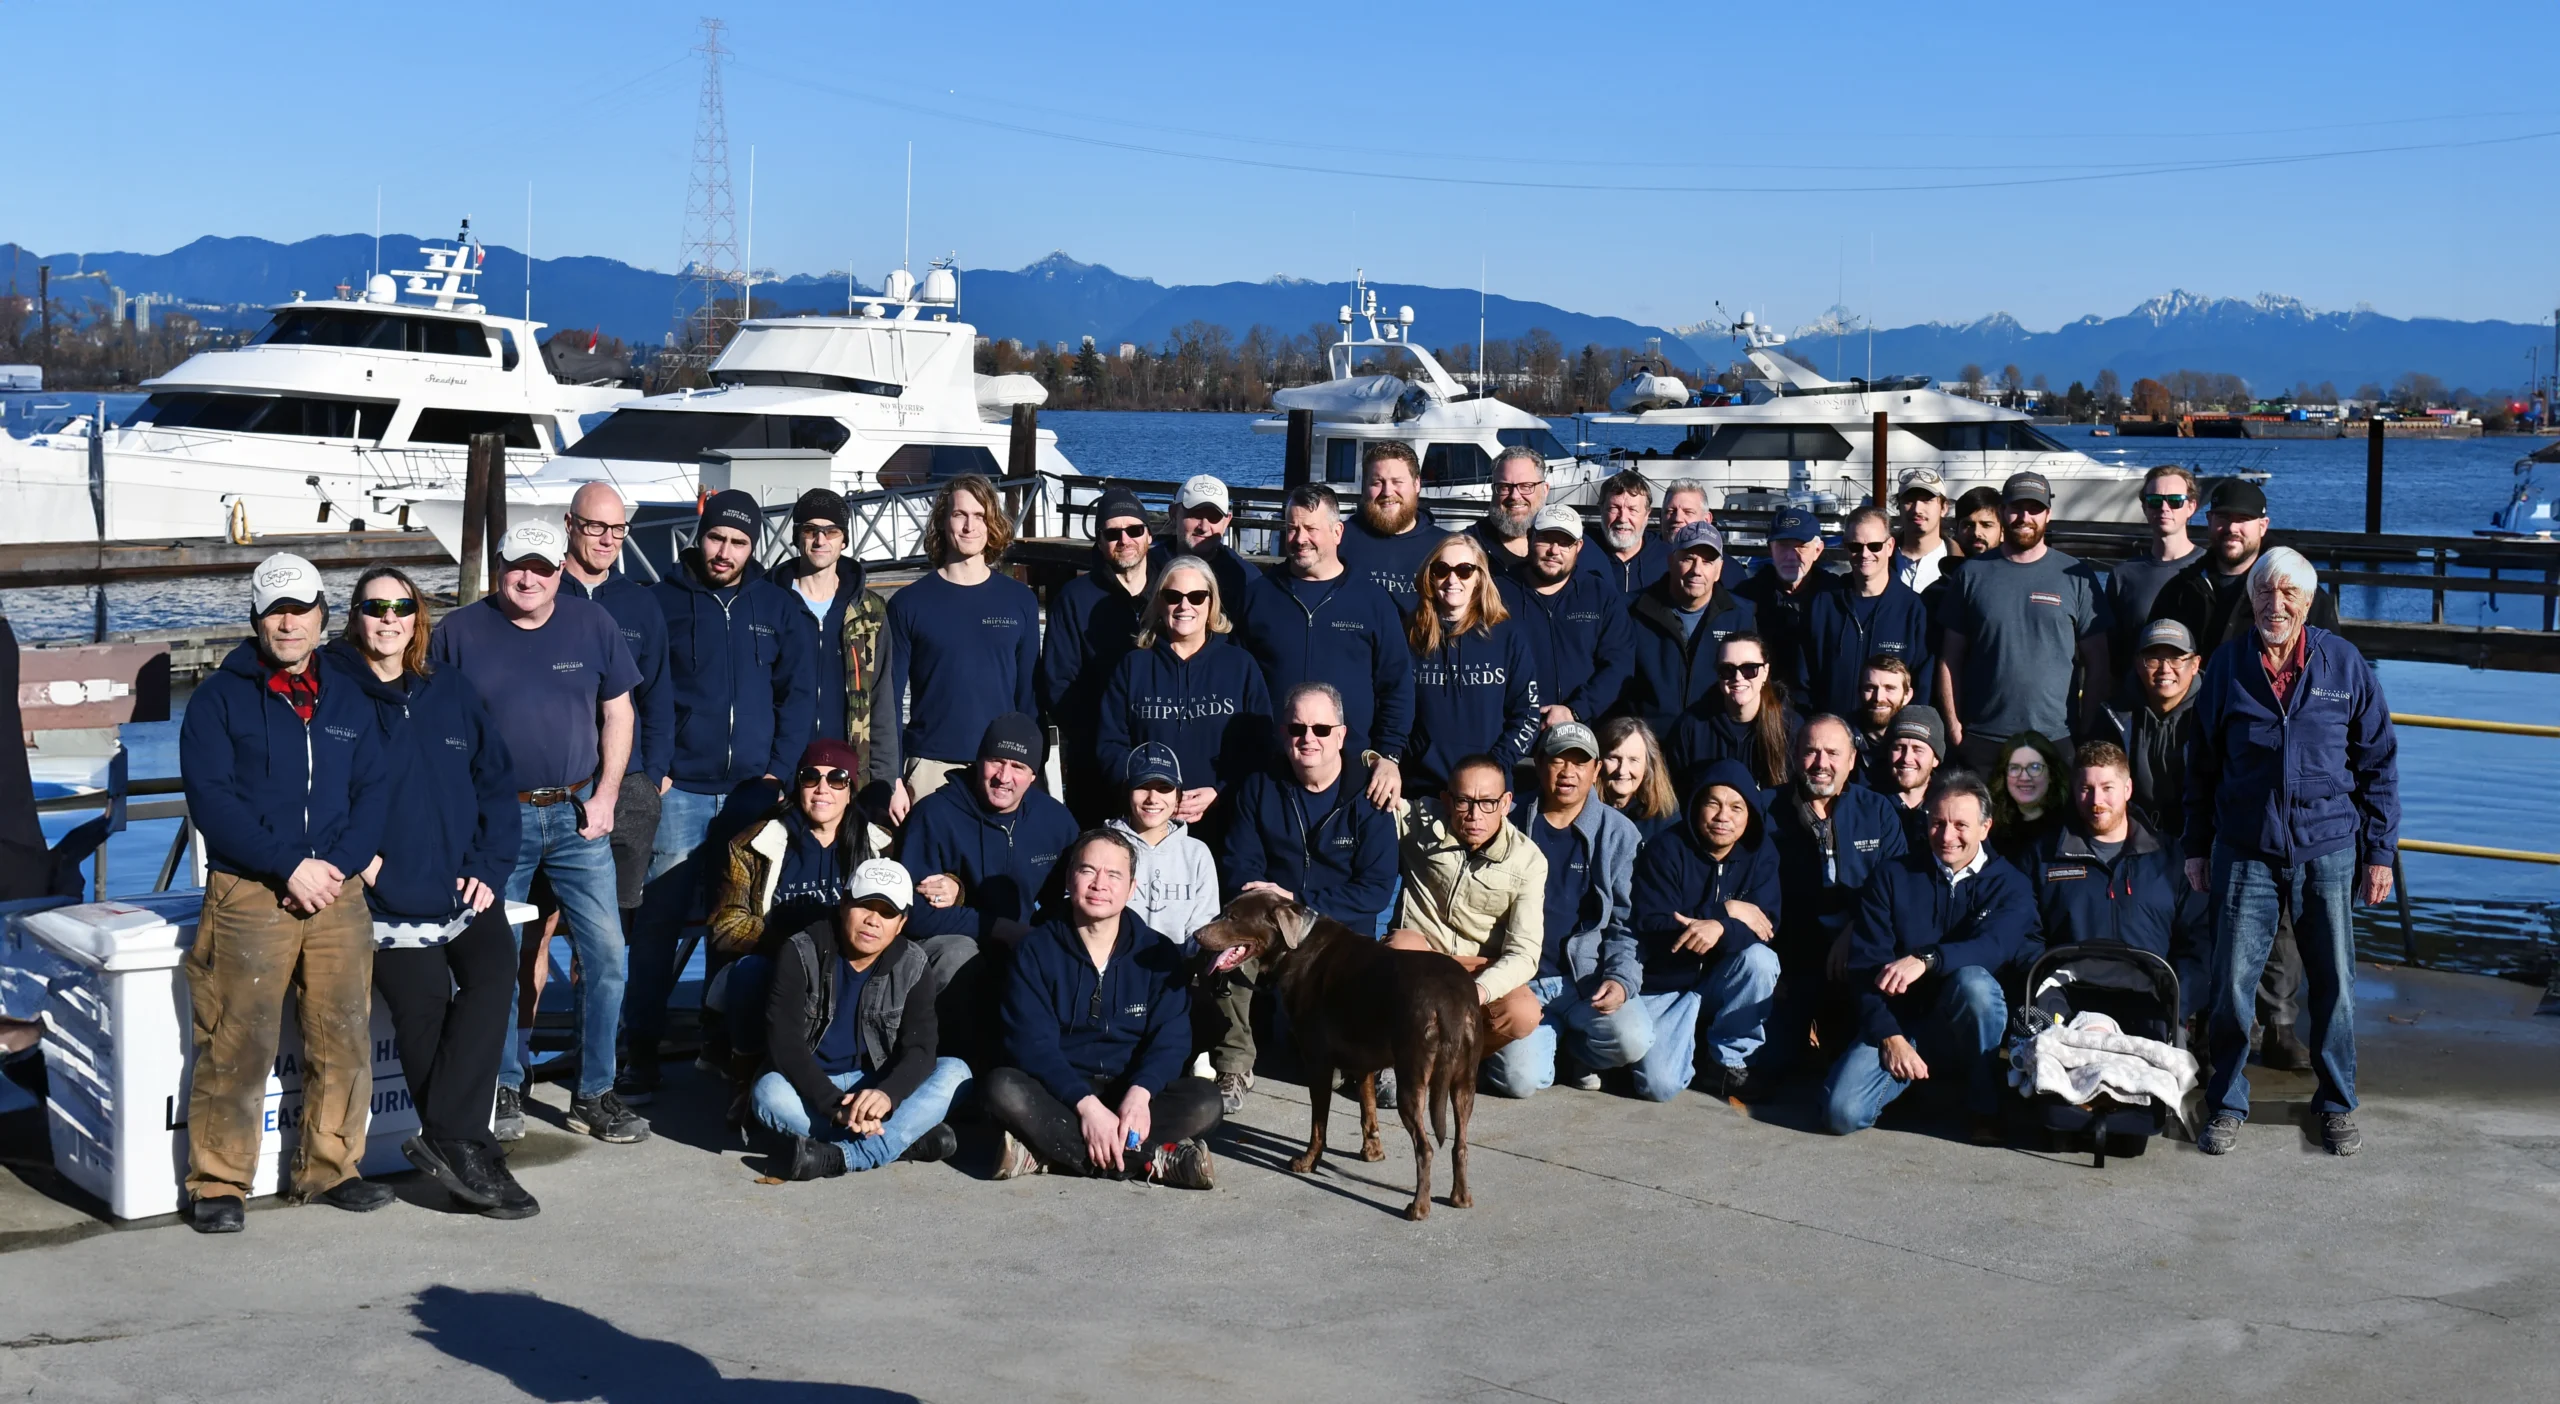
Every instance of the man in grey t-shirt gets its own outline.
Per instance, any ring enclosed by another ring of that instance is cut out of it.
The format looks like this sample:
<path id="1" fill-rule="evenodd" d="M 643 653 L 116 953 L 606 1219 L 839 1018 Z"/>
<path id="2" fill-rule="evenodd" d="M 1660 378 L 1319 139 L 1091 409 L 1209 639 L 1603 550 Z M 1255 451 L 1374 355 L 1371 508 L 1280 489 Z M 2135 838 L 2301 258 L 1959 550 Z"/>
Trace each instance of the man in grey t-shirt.
<path id="1" fill-rule="evenodd" d="M 1971 562 L 1956 577 L 1940 664 L 1939 697 L 1952 741 L 1968 767 L 1994 775 L 2001 743 L 2019 731 L 2034 730 L 2064 744 L 2074 732 L 2075 661 L 2088 681 L 2080 700 L 2082 719 L 2104 705 L 2109 687 L 2106 606 L 2097 576 L 2085 563 L 2044 543 L 2051 510 L 2051 487 L 2040 473 L 2024 472 L 2009 477 L 2002 490 L 2003 548 L 1997 553 Z"/>

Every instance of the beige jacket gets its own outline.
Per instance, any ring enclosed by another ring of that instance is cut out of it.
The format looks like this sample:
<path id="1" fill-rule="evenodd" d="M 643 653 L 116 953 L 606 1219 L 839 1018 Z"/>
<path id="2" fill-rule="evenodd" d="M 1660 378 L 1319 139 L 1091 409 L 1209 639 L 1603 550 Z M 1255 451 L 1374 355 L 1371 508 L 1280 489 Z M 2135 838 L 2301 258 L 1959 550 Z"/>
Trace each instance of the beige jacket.
<path id="1" fill-rule="evenodd" d="M 1503 997 L 1536 976 L 1543 948 L 1543 910 L 1548 864 L 1535 842 L 1507 821 L 1481 852 L 1470 852 L 1449 827 L 1434 798 L 1403 806 L 1399 816 L 1402 890 L 1394 926 L 1419 932 L 1437 949 L 1452 956 L 1485 958 L 1490 962 L 1476 974 L 1476 983 L 1487 1002 Z"/>

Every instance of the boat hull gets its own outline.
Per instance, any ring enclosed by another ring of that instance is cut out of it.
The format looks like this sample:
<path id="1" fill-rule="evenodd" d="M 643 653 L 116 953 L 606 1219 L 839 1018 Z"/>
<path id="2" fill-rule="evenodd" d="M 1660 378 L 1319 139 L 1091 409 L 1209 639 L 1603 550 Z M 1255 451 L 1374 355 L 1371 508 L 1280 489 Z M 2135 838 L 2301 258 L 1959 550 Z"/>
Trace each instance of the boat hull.
<path id="1" fill-rule="evenodd" d="M 1694 480 L 1707 486 L 1710 509 L 1764 505 L 1771 498 L 1810 502 L 1833 514 L 1857 508 L 1872 495 L 1871 471 L 1864 462 L 1715 462 L 1666 458 L 1638 458 L 1627 462 L 1640 469 L 1659 495 L 1674 483 Z M 2139 499 L 2141 473 L 2090 462 L 2043 464 L 2023 459 L 2015 464 L 1967 465 L 1944 462 L 1929 464 L 1943 474 L 1945 494 L 1952 500 L 1977 487 L 2001 488 L 2010 475 L 2023 470 L 2044 473 L 2054 493 L 2054 516 L 2070 521 L 2141 522 Z M 1894 464 L 1890 469 L 1897 475 L 1914 464 Z"/>

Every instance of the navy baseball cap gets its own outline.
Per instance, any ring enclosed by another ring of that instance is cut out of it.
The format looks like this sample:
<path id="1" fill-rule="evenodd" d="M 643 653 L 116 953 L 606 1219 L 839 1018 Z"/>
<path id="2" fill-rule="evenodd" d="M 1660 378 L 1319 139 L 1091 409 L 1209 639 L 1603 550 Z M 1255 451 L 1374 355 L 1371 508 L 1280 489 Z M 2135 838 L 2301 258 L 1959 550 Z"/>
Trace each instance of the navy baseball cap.
<path id="1" fill-rule="evenodd" d="M 1821 533 L 1819 521 L 1811 511 L 1798 507 L 1787 507 L 1777 512 L 1773 518 L 1768 535 L 1770 542 L 1804 542 L 1820 539 Z"/>
<path id="2" fill-rule="evenodd" d="M 1158 782 L 1166 783 L 1178 790 L 1183 788 L 1180 761 L 1171 747 L 1161 742 L 1146 742 L 1132 749 L 1125 766 L 1126 787 L 1133 790 Z"/>
<path id="3" fill-rule="evenodd" d="M 1724 552 L 1724 540 L 1721 532 L 1712 522 L 1694 521 L 1681 527 L 1672 535 L 1669 549 L 1675 554 L 1695 549 L 1704 549 L 1720 559 Z"/>

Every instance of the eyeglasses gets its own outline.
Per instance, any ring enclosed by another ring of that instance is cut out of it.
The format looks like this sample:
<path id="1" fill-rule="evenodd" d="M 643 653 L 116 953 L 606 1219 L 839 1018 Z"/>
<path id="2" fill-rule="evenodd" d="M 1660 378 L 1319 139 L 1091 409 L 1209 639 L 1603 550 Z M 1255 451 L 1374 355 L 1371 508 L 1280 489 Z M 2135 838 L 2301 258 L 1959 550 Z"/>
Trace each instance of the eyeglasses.
<path id="1" fill-rule="evenodd" d="M 1436 561 L 1429 566 L 1429 576 L 1435 581 L 1454 577 L 1462 582 L 1473 580 L 1480 568 L 1474 563 L 1465 561 L 1457 562 Z"/>
<path id="2" fill-rule="evenodd" d="M 620 539 L 626 536 L 629 530 L 628 524 L 619 522 L 611 523 L 595 521 L 581 517 L 572 516 L 568 519 L 572 530 L 578 534 L 597 539 Z"/>
<path id="3" fill-rule="evenodd" d="M 837 767 L 800 767 L 795 776 L 797 785 L 802 788 L 813 788 L 823 783 L 828 788 L 836 790 L 850 790 L 853 776 L 847 770 Z"/>
<path id="4" fill-rule="evenodd" d="M 1717 664 L 1717 676 L 1724 681 L 1738 678 L 1744 680 L 1757 680 L 1766 668 L 1765 662 L 1721 663 Z"/>
<path id="5" fill-rule="evenodd" d="M 1481 798 L 1451 795 L 1449 799 L 1454 809 L 1460 812 L 1481 814 L 1499 812 L 1504 805 L 1504 798 L 1500 796 Z"/>
<path id="6" fill-rule="evenodd" d="M 1505 498 L 1534 496 L 1537 491 L 1546 485 L 1540 482 L 1531 481 L 1516 483 L 1499 483 L 1492 485 L 1495 496 Z"/>
<path id="7" fill-rule="evenodd" d="M 1881 541 L 1855 541 L 1848 543 L 1856 553 L 1864 555 L 1882 555 L 1891 549 L 1892 543 L 1889 539 Z"/>
<path id="8" fill-rule="evenodd" d="M 1292 739 L 1298 739 L 1310 736 L 1320 739 L 1329 738 L 1336 730 L 1341 729 L 1341 724 L 1307 723 L 1294 723 L 1287 724 L 1287 734 Z"/>
<path id="9" fill-rule="evenodd" d="M 2007 768 L 2007 775 L 2028 778 L 2041 777 L 2047 773 L 2047 765 L 2040 760 L 2023 763 L 2012 763 Z"/>
<path id="10" fill-rule="evenodd" d="M 1128 539 L 1142 539 L 1149 535 L 1149 530 L 1144 524 L 1130 526 L 1101 528 L 1100 539 L 1107 542 L 1113 542 Z"/>
<path id="11" fill-rule="evenodd" d="M 2140 498 L 2145 507 L 2174 509 L 2184 506 L 2189 499 L 2182 493 L 2143 493 Z"/>
<path id="12" fill-rule="evenodd" d="M 377 598 L 357 602 L 356 609 L 358 613 L 375 619 L 398 618 L 407 618 L 416 614 L 418 607 L 416 599 L 404 596 L 397 598 Z"/>
<path id="13" fill-rule="evenodd" d="M 1159 602 L 1169 607 L 1179 603 L 1187 603 L 1196 607 L 1206 606 L 1211 596 L 1211 591 L 1207 589 L 1184 591 L 1169 588 L 1160 590 L 1157 595 Z"/>

